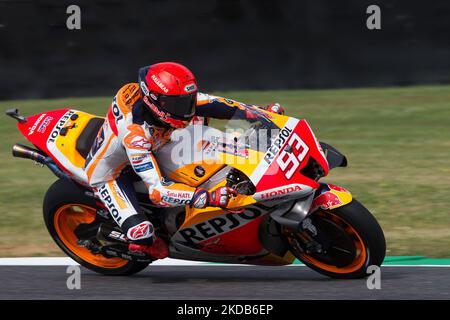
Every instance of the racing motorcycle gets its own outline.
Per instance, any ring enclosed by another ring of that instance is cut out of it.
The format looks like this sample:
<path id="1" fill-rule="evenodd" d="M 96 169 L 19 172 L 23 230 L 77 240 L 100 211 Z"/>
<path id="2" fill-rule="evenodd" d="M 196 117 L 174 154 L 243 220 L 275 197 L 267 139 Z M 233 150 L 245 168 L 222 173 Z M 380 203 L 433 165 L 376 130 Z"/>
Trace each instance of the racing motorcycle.
<path id="1" fill-rule="evenodd" d="M 169 245 L 169 258 L 224 263 L 259 265 L 290 265 L 297 259 L 314 270 L 333 278 L 360 278 L 366 276 L 369 265 L 380 266 L 385 256 L 386 246 L 383 231 L 373 215 L 343 187 L 320 181 L 333 168 L 347 166 L 347 159 L 336 148 L 317 140 L 306 120 L 271 113 L 250 108 L 252 119 L 233 119 L 225 132 L 216 128 L 193 125 L 173 133 L 170 141 L 155 154 L 163 174 L 172 180 L 209 190 L 225 185 L 237 190 L 238 195 L 230 200 L 226 208 L 191 208 L 187 199 L 184 207 L 164 208 L 154 206 L 149 199 L 145 185 L 130 168 L 124 170 L 133 180 L 141 210 L 153 224 L 157 233 Z M 49 168 L 58 178 L 47 190 L 43 203 L 43 213 L 46 226 L 52 238 L 65 253 L 86 268 L 105 275 L 131 275 L 147 267 L 154 259 L 146 254 L 127 250 L 129 241 L 103 204 L 89 186 L 83 169 L 86 156 L 106 119 L 74 109 L 60 109 L 25 117 L 19 114 L 18 109 L 9 109 L 5 113 L 18 121 L 18 129 L 34 147 L 17 144 L 13 145 L 13 156 L 33 160 Z M 175 160 L 174 155 L 181 145 L 191 156 Z"/>

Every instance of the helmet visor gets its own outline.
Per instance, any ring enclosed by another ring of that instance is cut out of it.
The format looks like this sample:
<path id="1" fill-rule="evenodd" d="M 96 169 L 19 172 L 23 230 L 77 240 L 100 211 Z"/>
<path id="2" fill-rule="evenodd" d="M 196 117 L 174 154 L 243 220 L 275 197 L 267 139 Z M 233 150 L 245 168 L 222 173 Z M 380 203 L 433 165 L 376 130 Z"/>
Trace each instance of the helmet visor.
<path id="1" fill-rule="evenodd" d="M 196 100 L 197 96 L 195 92 L 194 94 L 182 95 L 158 95 L 158 104 L 160 108 L 164 111 L 169 113 L 174 116 L 182 118 L 191 118 L 195 113 Z"/>

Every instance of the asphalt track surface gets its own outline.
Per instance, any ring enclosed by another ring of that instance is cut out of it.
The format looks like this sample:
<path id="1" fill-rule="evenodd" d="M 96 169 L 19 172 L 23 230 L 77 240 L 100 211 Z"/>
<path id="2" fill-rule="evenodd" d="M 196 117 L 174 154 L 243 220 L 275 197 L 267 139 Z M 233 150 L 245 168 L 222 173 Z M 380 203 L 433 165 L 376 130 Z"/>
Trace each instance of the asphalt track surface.
<path id="1" fill-rule="evenodd" d="M 108 277 L 97 274 L 81 267 L 81 289 L 68 290 L 66 283 L 68 276 L 66 266 L 0 266 L 0 299 L 162 299 L 277 299 L 450 299 L 450 267 L 381 267 L 381 289 L 368 290 L 365 279 L 351 280 L 336 280 L 325 277 L 303 266 L 277 267 L 233 266 L 155 266 L 149 267 L 140 273 L 129 277 Z"/>

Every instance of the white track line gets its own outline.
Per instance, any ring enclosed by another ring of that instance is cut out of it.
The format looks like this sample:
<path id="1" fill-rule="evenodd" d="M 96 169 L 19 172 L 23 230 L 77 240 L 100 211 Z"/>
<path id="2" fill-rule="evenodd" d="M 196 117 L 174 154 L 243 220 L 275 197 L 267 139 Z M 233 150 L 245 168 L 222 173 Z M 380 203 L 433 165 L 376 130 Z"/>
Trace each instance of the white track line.
<path id="1" fill-rule="evenodd" d="M 69 257 L 21 257 L 19 258 L 0 258 L 0 266 L 62 266 L 77 265 L 79 264 Z M 206 262 L 183 260 L 167 258 L 165 259 L 156 261 L 152 263 L 152 265 L 161 266 L 250 266 L 245 264 L 234 264 L 216 263 L 212 264 Z M 384 267 L 422 267 L 445 268 L 450 268 L 450 265 L 396 265 L 391 264 L 389 265 L 381 265 Z M 304 264 L 292 264 L 287 267 L 304 267 Z"/>
<path id="2" fill-rule="evenodd" d="M 450 268 L 450 265 L 400 265 L 391 264 L 387 265 L 382 265 L 382 267 L 424 267 L 441 268 Z"/>
<path id="3" fill-rule="evenodd" d="M 75 261 L 68 257 L 19 257 L 17 258 L 0 258 L 0 266 L 61 266 L 80 265 Z M 249 266 L 251 265 L 239 264 L 215 263 L 212 264 L 208 262 L 197 261 L 183 260 L 178 259 L 166 258 L 167 259 L 157 260 L 150 265 L 155 266 Z"/>
<path id="4" fill-rule="evenodd" d="M 25 257 L 21 258 L 0 258 L 0 266 L 58 266 L 79 265 L 74 260 L 68 257 Z"/>
<path id="5" fill-rule="evenodd" d="M 80 265 L 75 261 L 68 257 L 21 257 L 19 258 L 0 258 L 0 266 L 57 266 Z M 174 266 L 178 265 L 182 266 L 186 266 L 203 265 L 207 263 L 203 262 L 193 261 L 189 261 L 174 259 L 167 258 L 165 259 L 156 261 L 151 265 L 167 265 Z"/>

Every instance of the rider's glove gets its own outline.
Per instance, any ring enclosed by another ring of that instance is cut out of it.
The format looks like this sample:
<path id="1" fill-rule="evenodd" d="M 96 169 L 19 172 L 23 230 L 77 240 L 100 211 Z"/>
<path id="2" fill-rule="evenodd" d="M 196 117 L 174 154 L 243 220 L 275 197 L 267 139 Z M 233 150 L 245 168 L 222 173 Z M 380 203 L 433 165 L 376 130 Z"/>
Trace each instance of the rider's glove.
<path id="1" fill-rule="evenodd" d="M 282 106 L 278 103 L 272 103 L 274 104 L 270 104 L 264 107 L 263 109 L 266 110 L 270 112 L 277 113 L 277 114 L 284 115 L 284 110 Z"/>
<path id="2" fill-rule="evenodd" d="M 228 187 L 218 187 L 213 192 L 209 192 L 202 188 L 197 188 L 192 198 L 191 203 L 191 207 L 198 208 L 204 208 L 208 206 L 225 208 L 228 204 L 229 200 L 231 196 L 237 196 L 238 194 L 236 190 L 232 188 Z"/>

